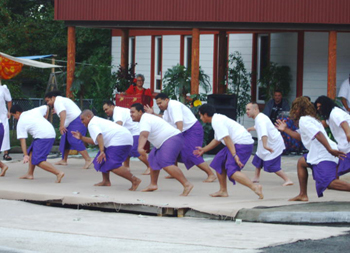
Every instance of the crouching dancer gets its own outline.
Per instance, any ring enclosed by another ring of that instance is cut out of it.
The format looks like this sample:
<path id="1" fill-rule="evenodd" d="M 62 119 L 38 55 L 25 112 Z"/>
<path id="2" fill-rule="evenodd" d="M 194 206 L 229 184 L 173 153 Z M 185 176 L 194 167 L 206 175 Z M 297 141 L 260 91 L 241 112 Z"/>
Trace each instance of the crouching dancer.
<path id="1" fill-rule="evenodd" d="M 95 184 L 95 186 L 110 186 L 111 184 L 109 177 L 109 172 L 111 171 L 117 175 L 126 179 L 132 183 L 130 191 L 135 191 L 141 182 L 141 180 L 133 175 L 126 167 L 122 165 L 127 158 L 133 144 L 133 139 L 131 134 L 127 129 L 108 120 L 95 116 L 91 110 L 84 110 L 80 116 L 81 122 L 88 128 L 91 138 L 83 136 L 79 131 L 72 131 L 72 135 L 77 139 L 93 145 L 98 145 L 99 149 L 98 153 L 93 161 L 96 171 L 102 172 L 102 182 Z"/>
<path id="2" fill-rule="evenodd" d="M 183 193 L 179 196 L 187 196 L 193 188 L 193 186 L 185 177 L 181 170 L 175 165 L 177 158 L 181 151 L 183 146 L 184 138 L 181 132 L 159 117 L 145 112 L 142 104 L 136 103 L 131 106 L 130 111 L 133 121 L 140 122 L 140 133 L 138 151 L 141 155 L 147 153 L 143 148 L 148 138 L 154 147 L 148 157 L 149 162 L 151 169 L 151 184 L 145 189 L 142 191 L 154 191 L 158 189 L 158 185 L 157 184 L 160 171 L 162 168 L 169 174 L 180 182 L 184 188 Z"/>
<path id="3" fill-rule="evenodd" d="M 308 177 L 307 167 L 311 167 L 313 176 L 316 183 L 316 189 L 318 197 L 322 197 L 324 192 L 327 188 L 330 189 L 342 191 L 350 191 L 350 183 L 337 179 L 336 171 L 337 169 L 338 157 L 342 159 L 345 157 L 345 153 L 337 150 L 337 144 L 329 139 L 321 122 L 316 119 L 316 111 L 314 105 L 305 97 L 298 97 L 293 102 L 290 114 L 295 120 L 299 120 L 299 129 L 300 133 L 287 128 L 286 123 L 282 121 L 278 120 L 276 124 L 279 130 L 288 134 L 292 137 L 302 141 L 304 145 L 310 152 L 301 157 L 298 161 L 297 168 L 300 191 L 298 195 L 288 201 L 308 201 L 307 187 Z"/>
<path id="4" fill-rule="evenodd" d="M 46 161 L 54 143 L 56 134 L 54 129 L 50 122 L 49 122 L 43 117 L 47 117 L 48 113 L 48 106 L 41 106 L 28 111 L 23 112 L 23 110 L 18 104 L 11 107 L 10 111 L 13 117 L 18 120 L 17 127 L 17 138 L 20 139 L 21 147 L 24 154 L 23 163 L 29 163 L 28 173 L 19 179 L 34 179 L 34 172 L 35 166 L 37 166 L 56 175 L 57 177 L 56 183 L 60 183 L 64 176 L 63 172 L 58 170 L 50 163 Z M 33 136 L 33 141 L 27 151 L 26 138 L 28 138 L 28 133 Z"/>
<path id="5" fill-rule="evenodd" d="M 199 109 L 200 118 L 205 123 L 211 123 L 215 133 L 214 139 L 205 147 L 196 147 L 196 149 L 193 153 L 199 156 L 219 145 L 221 141 L 226 147 L 221 150 L 215 157 L 210 165 L 210 166 L 216 170 L 220 185 L 220 190 L 217 192 L 209 195 L 213 197 L 228 197 L 226 178 L 226 175 L 234 185 L 236 181 L 248 187 L 258 195 L 260 199 L 263 199 L 262 186 L 255 184 L 241 171 L 251 156 L 253 149 L 253 141 L 252 137 L 245 128 L 235 121 L 221 114 L 218 114 L 213 106 L 208 104 L 204 104 Z"/>

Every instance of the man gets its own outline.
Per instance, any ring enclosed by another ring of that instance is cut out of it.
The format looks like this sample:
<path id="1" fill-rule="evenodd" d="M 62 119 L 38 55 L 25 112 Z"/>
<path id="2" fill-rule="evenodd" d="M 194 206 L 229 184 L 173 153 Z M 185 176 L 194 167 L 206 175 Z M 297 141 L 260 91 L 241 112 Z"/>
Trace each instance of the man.
<path id="1" fill-rule="evenodd" d="M 284 180 L 283 186 L 289 186 L 294 184 L 288 177 L 281 169 L 281 157 L 282 153 L 285 148 L 284 142 L 282 137 L 280 133 L 275 127 L 267 116 L 259 111 L 259 106 L 255 103 L 249 103 L 246 107 L 246 113 L 249 118 L 253 118 L 255 122 L 255 126 L 247 129 L 248 131 L 257 130 L 258 142 L 257 151 L 252 162 L 256 168 L 255 173 L 255 177 L 252 182 L 259 182 L 260 174 L 262 167 L 267 172 L 271 173 L 275 173 Z"/>
<path id="2" fill-rule="evenodd" d="M 86 135 L 87 129 L 81 122 L 79 117 L 81 113 L 81 111 L 77 105 L 71 100 L 67 98 L 60 96 L 60 91 L 50 91 L 45 96 L 45 100 L 47 104 L 55 110 L 60 119 L 60 125 L 59 129 L 61 134 L 60 149 L 62 156 L 62 160 L 54 164 L 57 165 L 62 165 L 66 166 L 69 152 L 70 149 L 78 151 L 83 157 L 85 161 L 85 166 L 84 164 L 83 169 L 88 169 L 92 162 L 92 160 L 88 154 L 83 142 L 73 137 L 71 133 L 73 131 L 79 131 L 82 135 Z"/>
<path id="3" fill-rule="evenodd" d="M 140 161 L 142 161 L 147 167 L 147 168 L 143 175 L 150 175 L 150 169 L 148 161 L 147 154 L 140 155 L 137 150 L 138 149 L 139 133 L 140 135 L 139 127 L 139 123 L 135 122 L 131 119 L 130 113 L 130 109 L 116 106 L 110 101 L 106 101 L 103 105 L 103 109 L 105 113 L 106 113 L 108 117 L 113 117 L 113 121 L 118 124 L 125 127 L 129 130 L 133 137 L 133 146 L 127 158 L 124 163 L 124 166 L 130 168 L 130 157 L 138 157 Z"/>
<path id="4" fill-rule="evenodd" d="M 189 108 L 180 102 L 174 100 L 170 100 L 168 96 L 163 93 L 159 93 L 155 98 L 158 106 L 160 110 L 164 111 L 164 115 L 156 115 L 164 118 L 163 119 L 182 132 L 185 139 L 184 145 L 182 149 L 180 154 L 181 160 L 185 165 L 188 170 L 195 165 L 205 172 L 207 175 L 207 179 L 202 182 L 213 182 L 216 178 L 214 174 L 208 165 L 201 156 L 196 157 L 193 153 L 197 146 L 202 146 L 204 134 L 203 128 Z M 154 113 L 153 109 L 146 106 L 146 112 L 155 114 Z"/>
<path id="5" fill-rule="evenodd" d="M 346 156 L 343 152 L 337 150 L 337 144 L 329 139 L 321 122 L 316 119 L 316 111 L 314 106 L 306 97 L 297 97 L 292 104 L 291 115 L 294 119 L 299 120 L 299 132 L 293 131 L 287 128 L 285 122 L 279 121 L 277 123 L 278 129 L 285 132 L 294 138 L 301 140 L 306 148 L 309 150 L 309 153 L 301 157 L 298 161 L 297 167 L 300 191 L 298 195 L 288 201 L 308 201 L 307 187 L 308 175 L 307 167 L 311 168 L 313 173 L 313 177 L 316 183 L 316 189 L 318 197 L 322 197 L 324 192 L 327 188 L 330 189 L 342 191 L 350 191 L 350 183 L 337 179 L 336 176 L 338 157 L 342 159 Z"/>
<path id="6" fill-rule="evenodd" d="M 12 159 L 9 155 L 10 145 L 10 136 L 9 123 L 9 119 L 11 116 L 10 111 L 12 104 L 12 98 L 9 90 L 6 85 L 2 85 L 1 82 L 1 77 L 0 80 L 0 119 L 3 125 L 4 129 L 4 136 L 2 141 L 1 150 L 4 152 L 3 159 L 7 161 L 13 160 Z"/>
<path id="7" fill-rule="evenodd" d="M 28 173 L 19 179 L 34 179 L 34 172 L 35 166 L 37 166 L 56 175 L 57 178 L 56 183 L 60 183 L 64 176 L 63 172 L 56 169 L 51 163 L 47 162 L 47 157 L 51 150 L 55 140 L 56 134 L 52 125 L 43 117 L 47 116 L 49 110 L 48 106 L 41 106 L 25 112 L 23 110 L 19 105 L 12 106 L 10 111 L 13 117 L 18 120 L 17 127 L 17 138 L 20 139 L 21 147 L 24 155 L 23 159 L 23 163 L 29 163 Z M 33 136 L 33 141 L 27 151 L 26 139 L 28 138 L 28 133 Z"/>
<path id="8" fill-rule="evenodd" d="M 130 110 L 133 121 L 140 122 L 140 134 L 138 150 L 139 154 L 145 154 L 144 145 L 148 139 L 154 147 L 149 155 L 149 161 L 151 169 L 151 183 L 147 188 L 143 190 L 145 192 L 158 190 L 158 179 L 161 168 L 163 169 L 182 184 L 184 189 L 180 196 L 187 196 L 193 188 L 193 186 L 185 177 L 180 169 L 175 165 L 177 158 L 181 151 L 184 142 L 184 138 L 180 131 L 171 126 L 170 124 L 158 117 L 149 113 L 145 113 L 143 104 L 137 103 L 131 106 Z"/>
<path id="9" fill-rule="evenodd" d="M 344 81 L 341 85 L 340 88 L 338 95 L 338 97 L 340 97 L 342 105 L 343 105 L 343 109 L 349 113 L 350 111 L 350 75 L 349 78 L 345 80 Z"/>
<path id="10" fill-rule="evenodd" d="M 220 191 L 209 195 L 213 197 L 228 197 L 226 179 L 226 175 L 234 185 L 236 181 L 248 187 L 258 195 L 260 199 L 263 199 L 262 186 L 254 184 L 245 174 L 241 172 L 244 166 L 249 159 L 252 153 L 254 141 L 246 129 L 235 121 L 229 118 L 224 115 L 218 114 L 213 106 L 208 104 L 204 104 L 199 109 L 200 118 L 205 123 L 211 123 L 215 133 L 214 138 L 206 147 L 195 147 L 198 149 L 194 151 L 194 155 L 202 155 L 206 152 L 214 148 L 222 142 L 226 147 L 221 150 L 215 157 L 210 165 L 210 166 L 216 170 L 220 185 Z"/>
<path id="11" fill-rule="evenodd" d="M 135 191 L 141 182 L 140 179 L 132 175 L 128 168 L 122 165 L 129 153 L 132 147 L 133 141 L 131 133 L 125 128 L 108 120 L 95 116 L 91 110 L 84 110 L 80 116 L 81 122 L 88 128 L 91 138 L 83 136 L 79 131 L 72 131 L 72 133 L 75 138 L 87 143 L 94 145 L 98 145 L 99 151 L 93 162 L 96 170 L 102 172 L 102 182 L 95 184 L 95 186 L 112 186 L 109 177 L 109 172 L 111 171 L 117 175 L 126 179 L 132 183 L 130 191 Z"/>
<path id="12" fill-rule="evenodd" d="M 315 104 L 318 112 L 326 121 L 326 125 L 328 125 L 338 145 L 338 149 L 346 154 L 346 158 L 338 160 L 339 162 L 337 174 L 340 176 L 350 172 L 350 115 L 346 112 L 336 106 L 333 100 L 326 96 L 321 96 L 316 99 Z"/>
<path id="13" fill-rule="evenodd" d="M 269 117 L 271 119 L 272 123 L 275 123 L 277 119 L 279 113 L 283 111 L 289 111 L 290 109 L 289 103 L 288 100 L 284 99 L 280 90 L 276 89 L 274 92 L 274 94 L 273 99 L 272 99 L 267 102 L 263 111 L 263 113 Z"/>

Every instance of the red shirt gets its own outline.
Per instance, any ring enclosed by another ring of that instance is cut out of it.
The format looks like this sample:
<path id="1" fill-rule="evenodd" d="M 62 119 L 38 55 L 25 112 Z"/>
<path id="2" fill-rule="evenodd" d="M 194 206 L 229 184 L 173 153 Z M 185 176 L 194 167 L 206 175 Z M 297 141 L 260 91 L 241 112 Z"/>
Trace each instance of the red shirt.
<path id="1" fill-rule="evenodd" d="M 143 91 L 145 96 L 148 96 L 152 98 L 150 102 L 150 107 L 154 106 L 153 105 L 153 99 L 152 94 L 150 89 L 148 89 L 142 88 L 141 90 L 136 87 L 137 86 L 131 85 L 130 86 L 125 92 L 125 93 L 130 95 L 139 94 L 143 94 Z"/>

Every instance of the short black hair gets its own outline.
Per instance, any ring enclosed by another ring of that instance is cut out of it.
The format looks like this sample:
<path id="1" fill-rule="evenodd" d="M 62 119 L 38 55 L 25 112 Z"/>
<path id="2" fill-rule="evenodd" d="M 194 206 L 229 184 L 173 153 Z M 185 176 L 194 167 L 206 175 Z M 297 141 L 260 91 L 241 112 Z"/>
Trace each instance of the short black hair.
<path id="1" fill-rule="evenodd" d="M 103 102 L 103 105 L 107 104 L 109 106 L 114 106 L 114 105 L 113 101 L 107 100 Z"/>
<path id="2" fill-rule="evenodd" d="M 317 113 L 324 117 L 326 120 L 329 119 L 330 114 L 334 107 L 336 107 L 336 105 L 333 100 L 326 96 L 321 96 L 317 98 L 314 104 L 316 109 Z M 321 104 L 320 111 L 317 111 L 317 105 L 318 103 Z"/>
<path id="3" fill-rule="evenodd" d="M 164 93 L 159 93 L 155 98 L 155 99 L 159 99 L 159 98 L 163 100 L 168 99 L 169 99 L 168 95 Z"/>
<path id="4" fill-rule="evenodd" d="M 283 93 L 281 89 L 277 88 L 275 90 L 274 88 L 274 93 L 276 93 L 277 92 L 282 94 L 283 96 Z"/>
<path id="5" fill-rule="evenodd" d="M 206 114 L 207 114 L 208 117 L 213 117 L 213 116 L 216 112 L 216 110 L 214 106 L 210 104 L 203 104 L 199 109 L 199 113 L 203 115 Z"/>
<path id="6" fill-rule="evenodd" d="M 23 111 L 22 107 L 21 106 L 16 104 L 17 105 L 13 105 L 10 110 L 10 113 L 15 114 L 17 113 L 15 112 L 19 112 L 22 113 Z"/>
<path id="7" fill-rule="evenodd" d="M 50 98 L 54 97 L 61 96 L 61 92 L 57 90 L 52 90 L 54 91 L 51 91 L 45 94 L 45 98 Z"/>
<path id="8" fill-rule="evenodd" d="M 142 111 L 144 113 L 145 112 L 144 107 L 141 103 L 135 103 L 131 105 L 130 108 L 133 107 L 138 111 Z"/>

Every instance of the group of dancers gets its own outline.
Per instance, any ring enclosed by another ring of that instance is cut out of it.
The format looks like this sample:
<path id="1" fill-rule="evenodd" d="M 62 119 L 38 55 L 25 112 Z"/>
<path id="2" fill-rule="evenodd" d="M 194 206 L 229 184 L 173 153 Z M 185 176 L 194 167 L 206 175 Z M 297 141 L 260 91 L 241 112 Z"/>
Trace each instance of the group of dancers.
<path id="1" fill-rule="evenodd" d="M 204 134 L 202 126 L 189 108 L 176 100 L 172 100 L 164 93 L 158 94 L 155 98 L 157 105 L 164 114 L 156 114 L 151 107 L 137 103 L 132 105 L 129 109 L 116 106 L 110 101 L 103 103 L 103 109 L 108 117 L 112 117 L 114 121 L 95 116 L 91 110 L 81 111 L 73 101 L 60 95 L 56 90 L 45 94 L 46 105 L 24 112 L 19 105 L 13 105 L 10 110 L 11 115 L 17 120 L 17 137 L 20 141 L 24 156 L 23 161 L 29 164 L 28 172 L 21 179 L 33 179 L 35 165 L 57 176 L 56 182 L 60 183 L 65 174 L 46 160 L 55 140 L 55 130 L 46 118 L 51 107 L 59 117 L 61 138 L 60 149 L 63 158 L 54 165 L 67 166 L 69 150 L 77 150 L 85 160 L 84 170 L 93 164 L 96 170 L 102 173 L 102 181 L 95 186 L 112 186 L 109 175 L 110 171 L 131 182 L 130 190 L 135 192 L 142 181 L 130 171 L 130 157 L 138 157 L 146 167 L 144 174 L 150 175 L 150 183 L 143 191 L 154 191 L 158 189 L 159 170 L 163 169 L 183 186 L 182 196 L 187 196 L 194 186 L 176 164 L 182 161 L 188 170 L 196 166 L 206 174 L 205 182 L 213 182 L 218 178 L 220 187 L 218 192 L 209 195 L 213 197 L 228 197 L 227 178 L 234 184 L 237 182 L 251 189 L 260 199 L 264 198 L 262 187 L 259 183 L 261 169 L 267 172 L 274 173 L 283 179 L 283 186 L 289 186 L 294 184 L 281 168 L 281 157 L 285 146 L 280 132 L 284 132 L 292 137 L 302 141 L 309 152 L 298 160 L 297 168 L 300 191 L 299 195 L 289 200 L 296 201 L 308 201 L 307 189 L 308 173 L 307 168 L 311 167 L 319 198 L 327 188 L 337 190 L 350 191 L 350 183 L 339 179 L 340 176 L 350 171 L 350 115 L 334 105 L 332 100 L 324 96 L 319 97 L 313 105 L 307 97 L 299 97 L 294 100 L 290 113 L 300 128 L 296 131 L 289 129 L 284 121 L 278 120 L 275 126 L 266 115 L 260 112 L 257 103 L 246 104 L 247 117 L 254 119 L 255 126 L 247 129 L 234 120 L 216 112 L 215 107 L 207 103 L 199 107 L 199 116 L 204 123 L 211 123 L 214 131 L 214 139 L 206 146 L 202 147 Z M 257 150 L 252 163 L 256 167 L 254 179 L 250 179 L 242 170 L 252 155 L 254 140 L 249 132 L 256 129 L 258 142 Z M 201 156 L 221 143 L 226 145 L 215 157 L 209 166 Z M 99 151 L 94 159 L 89 156 L 84 143 L 98 146 Z M 324 129 L 326 123 L 330 128 L 338 145 L 328 137 Z M 28 133 L 33 136 L 33 141 L 29 148 L 25 147 Z M 148 140 L 153 147 L 148 156 L 144 148 Z M 318 116 L 323 116 L 323 126 Z M 3 134 L 0 124 L 0 139 Z M 85 137 L 88 129 L 90 137 Z M 212 170 L 216 170 L 216 176 Z"/>

